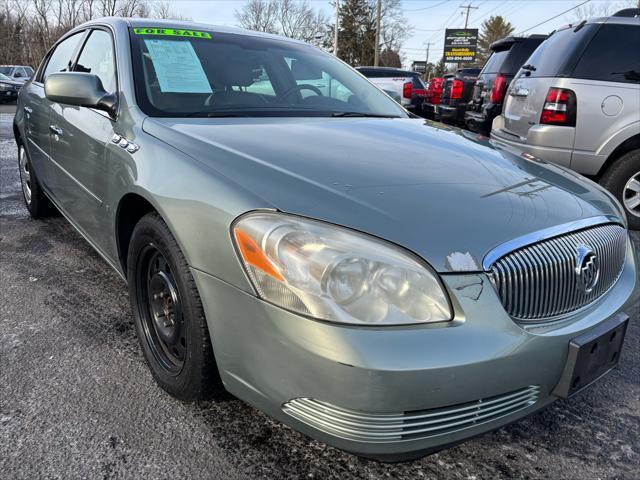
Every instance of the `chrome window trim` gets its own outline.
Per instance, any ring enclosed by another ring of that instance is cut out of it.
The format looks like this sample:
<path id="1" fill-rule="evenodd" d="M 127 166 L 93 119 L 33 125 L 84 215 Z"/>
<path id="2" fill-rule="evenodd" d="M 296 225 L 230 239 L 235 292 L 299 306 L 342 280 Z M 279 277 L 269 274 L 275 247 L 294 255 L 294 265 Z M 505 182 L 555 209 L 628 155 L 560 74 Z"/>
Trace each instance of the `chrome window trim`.
<path id="1" fill-rule="evenodd" d="M 613 215 L 602 215 L 566 223 L 527 234 L 516 238 L 501 244 L 494 248 L 486 254 L 483 260 L 483 271 L 490 272 L 493 264 L 500 258 L 513 251 L 526 246 L 534 244 L 544 240 L 598 225 L 613 223 L 621 226 L 626 229 L 626 227 L 621 219 Z"/>

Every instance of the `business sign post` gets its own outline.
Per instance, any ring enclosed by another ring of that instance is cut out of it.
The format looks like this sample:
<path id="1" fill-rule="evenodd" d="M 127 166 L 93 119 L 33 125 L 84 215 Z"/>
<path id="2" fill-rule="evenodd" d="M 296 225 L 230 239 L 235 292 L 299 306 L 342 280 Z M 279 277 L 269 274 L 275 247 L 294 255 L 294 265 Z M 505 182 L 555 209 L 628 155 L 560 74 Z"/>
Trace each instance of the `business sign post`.
<path id="1" fill-rule="evenodd" d="M 470 63 L 475 61 L 477 47 L 478 29 L 446 29 L 445 33 L 444 56 L 445 63 Z"/>

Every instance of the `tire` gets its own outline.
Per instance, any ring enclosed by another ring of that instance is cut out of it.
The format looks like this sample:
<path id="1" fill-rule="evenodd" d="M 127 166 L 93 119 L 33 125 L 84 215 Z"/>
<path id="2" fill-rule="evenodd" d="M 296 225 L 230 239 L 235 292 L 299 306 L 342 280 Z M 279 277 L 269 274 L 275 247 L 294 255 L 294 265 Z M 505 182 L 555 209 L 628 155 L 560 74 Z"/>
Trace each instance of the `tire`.
<path id="1" fill-rule="evenodd" d="M 34 170 L 30 159 L 28 153 L 23 144 L 18 142 L 18 163 L 21 186 L 25 205 L 32 218 L 36 219 L 50 216 L 55 212 L 55 208 L 49 199 L 42 190 Z"/>
<path id="2" fill-rule="evenodd" d="M 223 390 L 214 357 L 203 308 L 195 283 L 184 256 L 166 224 L 157 213 L 149 213 L 138 222 L 134 229 L 129 246 L 127 262 L 127 273 L 130 299 L 136 331 L 144 356 L 157 383 L 166 391 L 178 399 L 187 401 L 207 399 Z"/>
<path id="3" fill-rule="evenodd" d="M 609 167 L 601 178 L 599 183 L 605 188 L 612 192 L 624 207 L 628 222 L 629 228 L 636 230 L 640 230 L 640 150 L 633 150 L 625 154 L 618 159 Z"/>

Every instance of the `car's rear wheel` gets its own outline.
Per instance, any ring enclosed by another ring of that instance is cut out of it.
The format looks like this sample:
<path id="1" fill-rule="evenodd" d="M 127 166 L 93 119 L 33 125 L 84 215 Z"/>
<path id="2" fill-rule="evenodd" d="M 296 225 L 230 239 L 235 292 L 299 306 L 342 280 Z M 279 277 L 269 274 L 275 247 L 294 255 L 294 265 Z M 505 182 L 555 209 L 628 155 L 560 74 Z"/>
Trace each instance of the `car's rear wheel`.
<path id="1" fill-rule="evenodd" d="M 623 155 L 612 164 L 601 178 L 600 184 L 612 192 L 624 207 L 630 229 L 640 230 L 640 150 L 634 150 Z"/>
<path id="2" fill-rule="evenodd" d="M 130 297 L 137 334 L 146 360 L 158 384 L 169 393 L 182 400 L 195 400 L 208 398 L 222 388 L 218 374 L 201 301 L 185 258 L 164 221 L 155 213 L 150 213 L 142 218 L 135 227 L 131 239 L 128 253 L 127 270 Z"/>
<path id="3" fill-rule="evenodd" d="M 19 171 L 23 197 L 28 211 L 33 218 L 42 218 L 53 214 L 54 208 L 51 202 L 41 189 L 39 182 L 33 169 L 32 164 L 27 151 L 22 143 L 18 143 L 18 157 Z"/>

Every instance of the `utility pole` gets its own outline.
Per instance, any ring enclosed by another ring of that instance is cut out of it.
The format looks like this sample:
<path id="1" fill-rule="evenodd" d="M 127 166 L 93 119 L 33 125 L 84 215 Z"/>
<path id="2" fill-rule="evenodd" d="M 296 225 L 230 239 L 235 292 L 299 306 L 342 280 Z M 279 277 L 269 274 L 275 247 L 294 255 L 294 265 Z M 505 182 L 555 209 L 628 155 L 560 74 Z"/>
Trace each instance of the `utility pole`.
<path id="1" fill-rule="evenodd" d="M 334 56 L 338 57 L 338 43 L 339 21 L 339 0 L 335 0 L 336 11 L 335 14 L 335 22 L 334 37 L 334 41 L 333 50 Z"/>
<path id="2" fill-rule="evenodd" d="M 375 45 L 374 66 L 379 66 L 380 48 L 380 36 L 381 14 L 381 0 L 377 0 L 376 26 Z"/>
<path id="3" fill-rule="evenodd" d="M 470 2 L 468 5 L 461 5 L 460 8 L 464 10 L 465 8 L 466 10 L 466 12 L 464 29 L 467 29 L 469 16 L 470 10 L 474 9 L 478 9 L 480 7 L 472 7 Z"/>
<path id="4" fill-rule="evenodd" d="M 426 49 L 425 66 L 425 78 L 427 81 L 430 80 L 430 76 L 431 72 L 430 71 L 427 77 L 427 71 L 429 59 L 430 42 L 428 42 L 427 45 Z"/>

